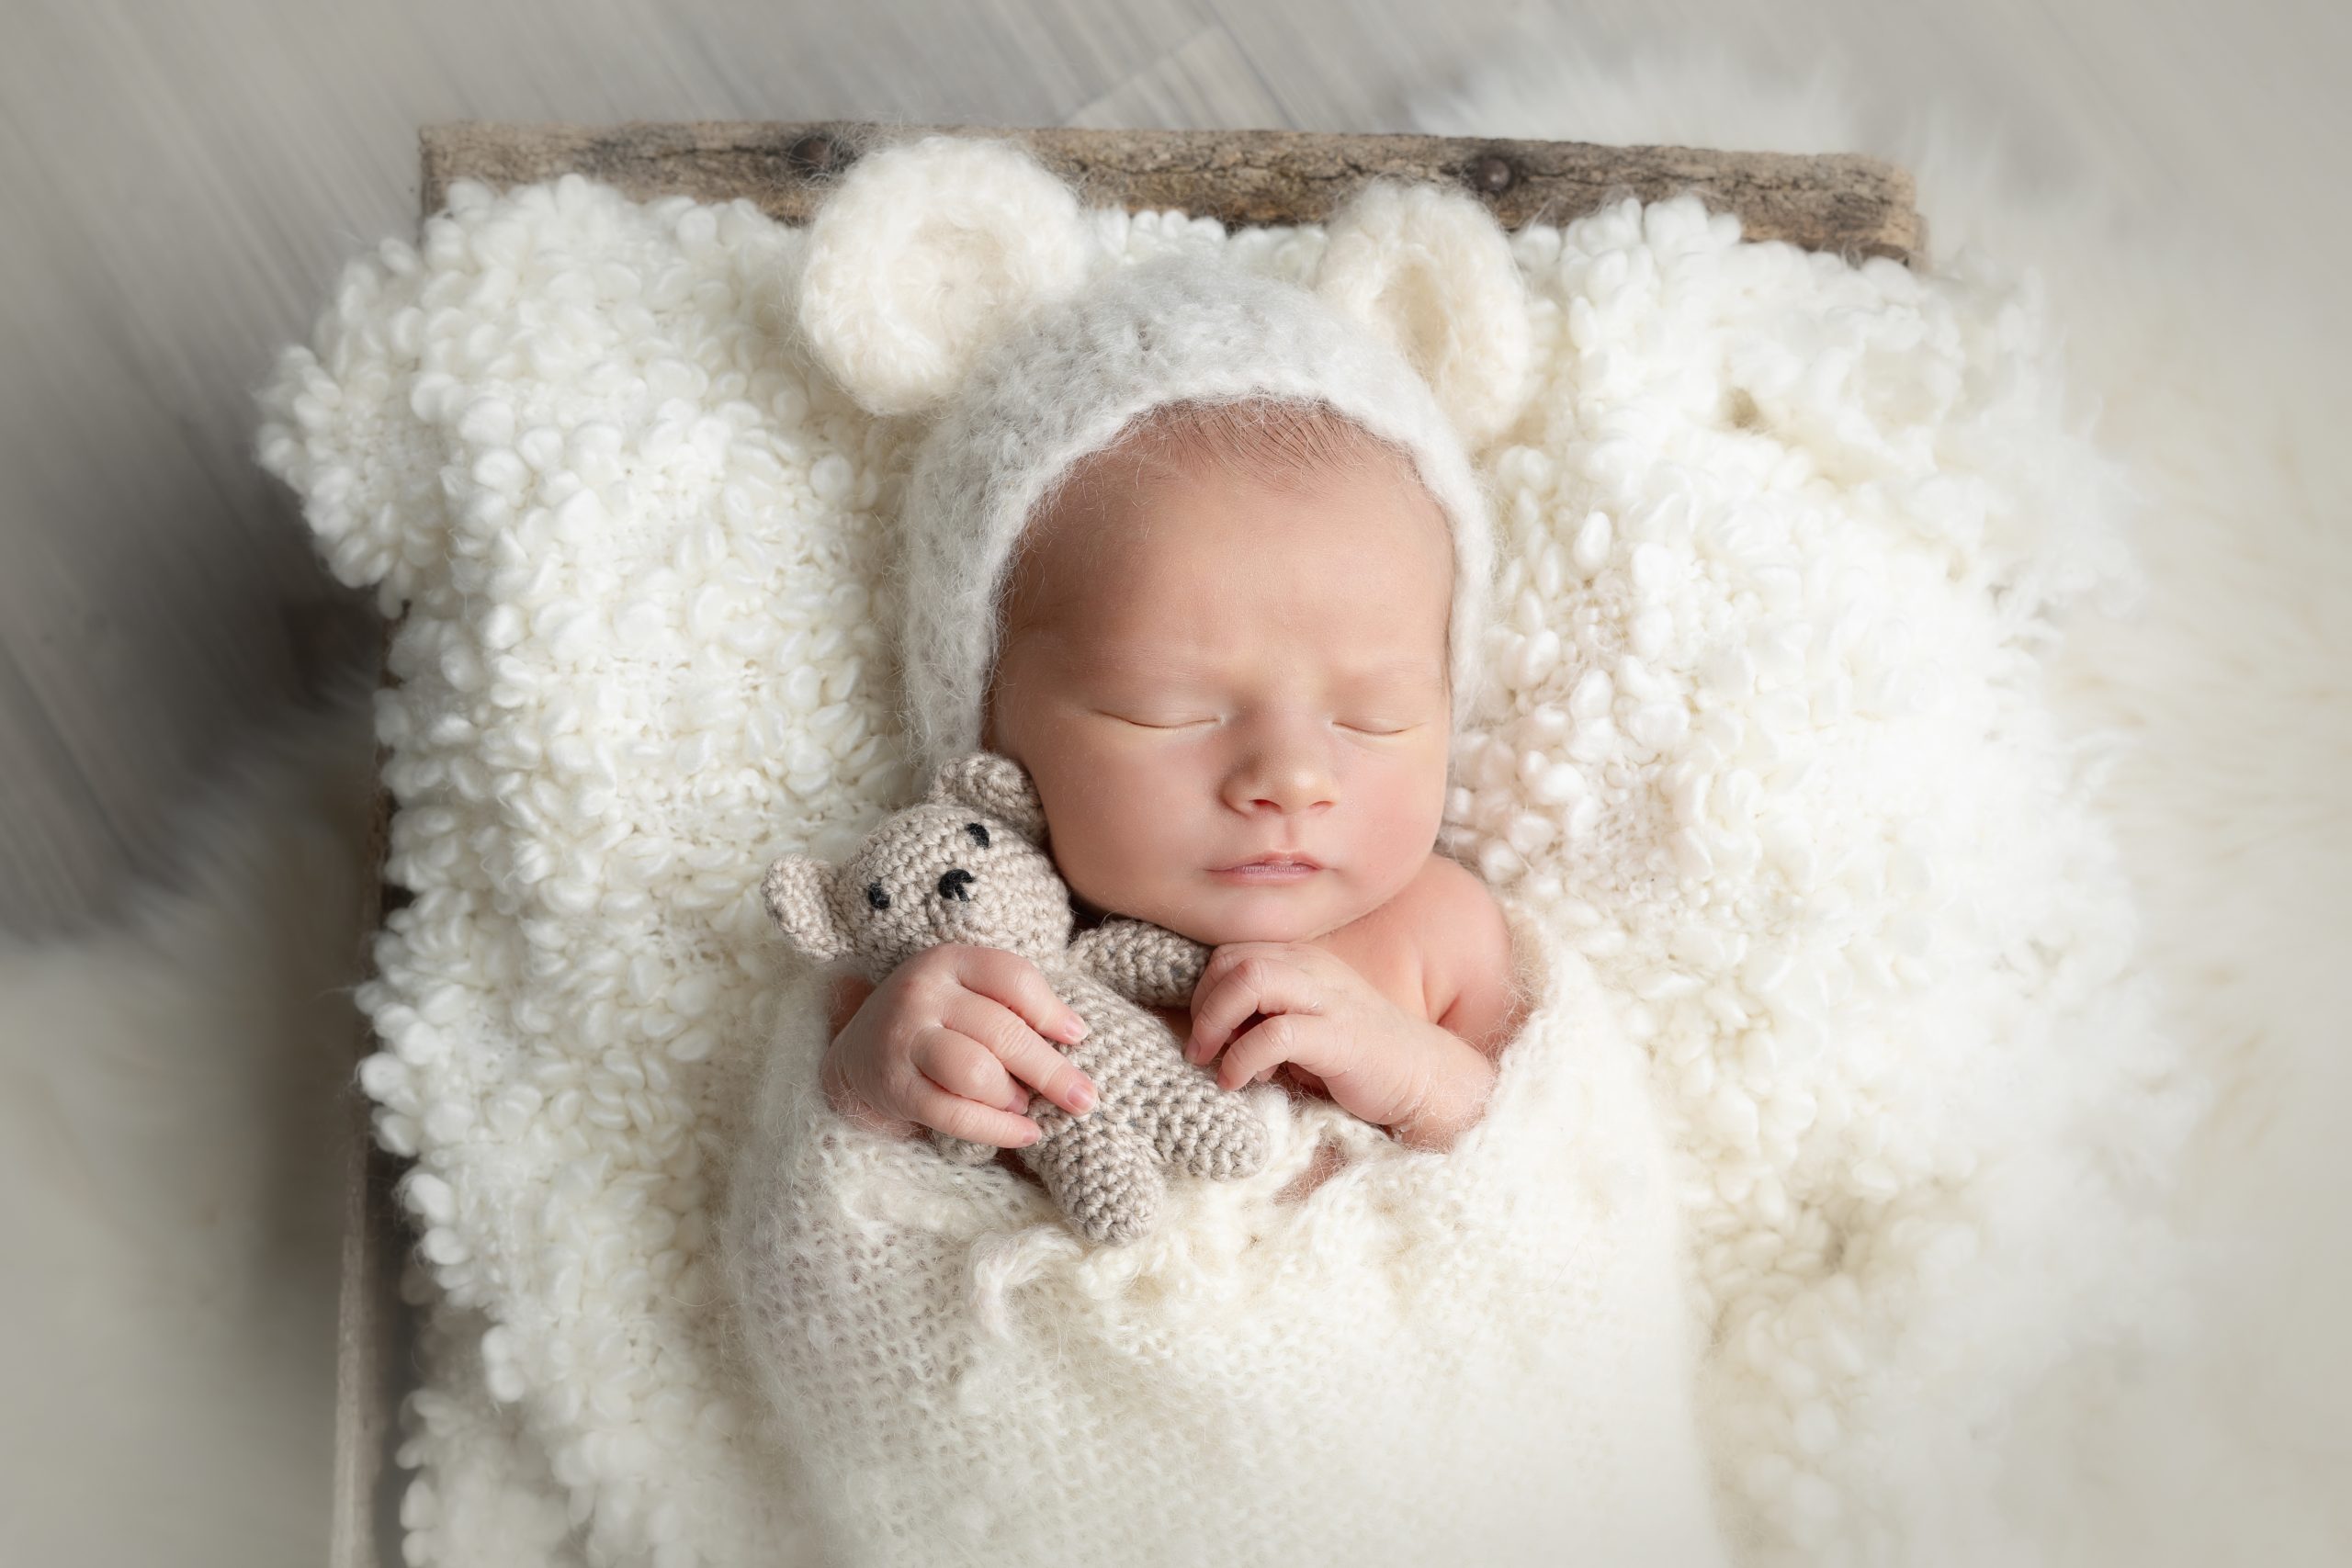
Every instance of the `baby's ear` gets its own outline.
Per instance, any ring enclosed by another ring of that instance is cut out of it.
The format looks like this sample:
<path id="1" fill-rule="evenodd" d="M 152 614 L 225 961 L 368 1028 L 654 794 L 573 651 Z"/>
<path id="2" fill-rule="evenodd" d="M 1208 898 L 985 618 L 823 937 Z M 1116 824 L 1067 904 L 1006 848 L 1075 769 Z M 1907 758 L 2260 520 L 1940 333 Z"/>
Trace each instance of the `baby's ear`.
<path id="1" fill-rule="evenodd" d="M 929 800 L 966 805 L 1002 820 L 1033 843 L 1041 842 L 1046 827 L 1042 803 L 1027 773 L 1017 761 L 996 753 L 977 750 L 942 764 L 928 793 Z"/>
<path id="2" fill-rule="evenodd" d="M 1095 266 L 1098 247 L 1072 187 L 1010 140 L 934 135 L 865 155 L 851 166 L 811 220 L 797 291 L 797 319 L 818 357 L 845 389 L 873 414 L 921 413 L 952 394 L 984 349 L 1032 307 L 1073 293 Z"/>
<path id="3" fill-rule="evenodd" d="M 833 872 L 826 864 L 807 857 L 790 856 L 777 860 L 767 871 L 762 882 L 762 897 L 770 914 L 787 938 L 812 960 L 823 964 L 844 955 L 850 951 L 850 937 L 834 912 L 831 894 Z"/>
<path id="4" fill-rule="evenodd" d="M 1476 197 L 1428 184 L 1376 179 L 1360 189 L 1331 217 L 1311 286 L 1320 298 L 1395 345 L 1424 378 L 1465 446 L 1475 453 L 1514 425 L 1532 391 L 1533 346 L 1524 280 L 1501 225 Z"/>

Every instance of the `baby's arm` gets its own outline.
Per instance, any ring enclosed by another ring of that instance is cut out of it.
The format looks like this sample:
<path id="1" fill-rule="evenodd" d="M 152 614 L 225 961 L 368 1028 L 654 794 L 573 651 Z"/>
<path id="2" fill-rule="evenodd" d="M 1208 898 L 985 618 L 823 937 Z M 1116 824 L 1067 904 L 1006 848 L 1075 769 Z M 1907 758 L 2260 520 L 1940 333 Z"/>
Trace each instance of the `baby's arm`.
<path id="1" fill-rule="evenodd" d="M 1510 929 L 1498 905 L 1482 882 L 1465 874 L 1468 889 L 1460 895 L 1454 920 L 1441 937 L 1430 987 L 1432 1020 L 1491 1059 L 1498 1059 L 1524 1021 L 1530 1000 L 1517 979 Z"/>
<path id="2" fill-rule="evenodd" d="M 1430 917 L 1423 928 L 1430 933 L 1425 985 L 1430 1021 L 1468 1047 L 1433 1072 L 1422 1106 L 1390 1128 L 1403 1143 L 1421 1147 L 1448 1148 L 1462 1131 L 1478 1122 L 1499 1069 L 1499 1057 L 1524 1021 L 1528 1000 L 1517 984 L 1509 925 L 1487 886 L 1464 868 L 1454 867 L 1439 880 Z"/>

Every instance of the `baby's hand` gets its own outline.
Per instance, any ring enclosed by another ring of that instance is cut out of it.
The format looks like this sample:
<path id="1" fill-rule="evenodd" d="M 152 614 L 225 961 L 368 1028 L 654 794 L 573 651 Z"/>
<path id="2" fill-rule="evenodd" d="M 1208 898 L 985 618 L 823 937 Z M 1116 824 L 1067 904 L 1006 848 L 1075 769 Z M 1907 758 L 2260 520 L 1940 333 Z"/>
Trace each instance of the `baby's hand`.
<path id="1" fill-rule="evenodd" d="M 828 1100 L 839 1112 L 873 1131 L 908 1136 L 925 1127 L 959 1138 L 1002 1147 L 1024 1147 L 1041 1134 L 1027 1115 L 1031 1086 L 1075 1116 L 1095 1104 L 1095 1089 L 1050 1040 L 1074 1043 L 1086 1032 L 1082 1020 L 1056 997 L 1035 964 L 1015 953 L 990 948 L 946 943 L 905 960 L 858 1008 L 827 1050 L 820 1077 Z"/>
<path id="2" fill-rule="evenodd" d="M 1204 1064 L 1225 1053 L 1217 1072 L 1219 1086 L 1230 1089 L 1268 1077 L 1285 1062 L 1313 1073 L 1339 1106 L 1372 1124 L 1391 1127 L 1419 1111 L 1443 1055 L 1431 1037 L 1444 1031 L 1399 1009 L 1340 957 L 1306 943 L 1241 942 L 1217 947 L 1202 975 L 1192 1000 L 1193 1035 L 1186 1047 L 1187 1060 Z M 1252 1014 L 1265 1014 L 1261 1022 L 1242 1030 Z"/>

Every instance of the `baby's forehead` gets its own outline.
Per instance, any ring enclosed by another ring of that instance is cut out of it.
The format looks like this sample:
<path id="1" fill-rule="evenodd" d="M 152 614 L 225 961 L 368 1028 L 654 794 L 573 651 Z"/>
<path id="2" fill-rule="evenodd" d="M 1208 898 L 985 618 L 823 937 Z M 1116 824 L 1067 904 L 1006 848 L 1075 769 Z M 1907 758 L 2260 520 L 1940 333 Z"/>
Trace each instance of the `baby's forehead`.
<path id="1" fill-rule="evenodd" d="M 1198 541 L 1197 511 L 1168 503 L 1170 496 L 1212 490 L 1226 496 L 1243 491 L 1299 502 L 1346 496 L 1379 498 L 1383 509 L 1419 519 L 1429 538 L 1445 540 L 1450 554 L 1451 529 L 1442 509 L 1405 457 L 1374 445 L 1359 453 L 1356 460 L 1290 465 L 1269 461 L 1241 462 L 1203 448 L 1115 447 L 1075 466 L 1060 485 L 1036 504 L 1013 549 L 1010 575 L 1041 575 L 1049 564 L 1090 571 L 1118 552 L 1157 548 L 1179 549 Z M 1304 547 L 1340 557 L 1363 549 L 1362 539 L 1305 540 L 1283 534 L 1221 533 L 1216 542 L 1219 550 L 1245 555 Z"/>
<path id="2" fill-rule="evenodd" d="M 1125 628 L 1103 629 L 1072 626 L 1057 639 L 1057 662 L 1065 673 L 1080 677 L 1103 676 L 1141 686 L 1203 684 L 1232 672 L 1258 673 L 1254 659 L 1228 657 L 1216 648 L 1172 648 Z M 1317 648 L 1313 661 L 1321 675 L 1340 685 L 1366 691 L 1442 682 L 1446 672 L 1443 647 L 1416 648 L 1393 640 L 1329 644 Z"/>
<path id="3" fill-rule="evenodd" d="M 1317 612 L 1298 604 L 1264 605 L 1265 611 L 1357 621 L 1359 605 L 1389 605 L 1378 630 L 1348 623 L 1331 634 L 1342 641 L 1422 642 L 1405 631 L 1404 621 L 1442 620 L 1455 563 L 1450 522 L 1407 456 L 1360 432 L 1327 430 L 1307 444 L 1238 440 L 1230 427 L 1213 440 L 1185 439 L 1181 429 L 1124 438 L 1076 466 L 1035 505 L 999 582 L 997 630 L 1008 640 L 1043 632 L 1061 649 L 1128 643 L 1159 656 L 1162 643 L 1183 638 L 1170 618 L 1215 622 L 1217 615 L 1182 615 L 1179 606 L 1247 602 L 1260 584 L 1306 582 L 1321 589 Z M 1442 625 L 1416 654 L 1442 662 Z M 1227 620 L 1225 632 L 1253 644 L 1256 623 Z"/>

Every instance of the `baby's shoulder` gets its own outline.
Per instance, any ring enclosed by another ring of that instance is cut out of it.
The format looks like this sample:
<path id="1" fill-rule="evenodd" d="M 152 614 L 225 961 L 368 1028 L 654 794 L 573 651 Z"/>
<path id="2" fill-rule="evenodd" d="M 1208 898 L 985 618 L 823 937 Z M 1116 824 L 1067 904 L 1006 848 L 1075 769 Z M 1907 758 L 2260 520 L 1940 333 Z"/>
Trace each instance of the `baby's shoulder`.
<path id="1" fill-rule="evenodd" d="M 1392 995 L 1408 987 L 1420 996 L 1427 1018 L 1441 1021 L 1465 988 L 1477 987 L 1489 976 L 1498 952 L 1507 971 L 1510 939 L 1500 908 L 1483 881 L 1457 862 L 1434 851 L 1410 882 L 1383 906 L 1328 937 L 1325 943 Z"/>
<path id="2" fill-rule="evenodd" d="M 1511 931 L 1503 909 L 1485 882 L 1464 865 L 1435 853 L 1416 884 L 1427 884 L 1419 897 L 1426 900 L 1420 916 L 1433 934 L 1425 961 L 1424 987 L 1431 1019 L 1489 1056 L 1498 1055 L 1523 1021 L 1527 1002 L 1516 982 Z"/>
<path id="3" fill-rule="evenodd" d="M 1506 929 L 1501 908 L 1484 881 L 1458 862 L 1434 850 L 1412 880 L 1375 915 L 1401 940 L 1411 940 L 1429 951 L 1441 952 L 1465 945 L 1478 946 Z"/>
<path id="4" fill-rule="evenodd" d="M 1469 913 L 1475 911 L 1494 911 L 1499 919 L 1499 908 L 1486 883 L 1464 865 L 1442 852 L 1432 851 L 1401 897 L 1416 899 L 1425 913 Z"/>

